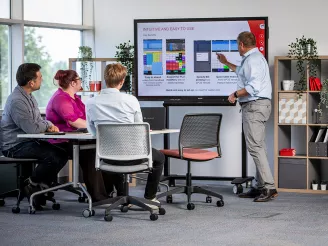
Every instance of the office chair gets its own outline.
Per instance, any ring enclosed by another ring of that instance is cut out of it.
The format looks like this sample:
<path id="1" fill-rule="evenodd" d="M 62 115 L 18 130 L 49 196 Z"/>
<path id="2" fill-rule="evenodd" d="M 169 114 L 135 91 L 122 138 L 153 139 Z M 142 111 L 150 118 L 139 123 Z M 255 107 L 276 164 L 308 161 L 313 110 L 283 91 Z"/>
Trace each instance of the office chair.
<path id="1" fill-rule="evenodd" d="M 180 129 L 179 140 L 179 149 L 165 149 L 160 151 L 168 157 L 180 159 L 188 161 L 187 162 L 186 185 L 174 189 L 157 195 L 158 199 L 165 196 L 167 197 L 167 203 L 172 203 L 173 199 L 172 194 L 183 193 L 187 195 L 188 202 L 187 207 L 188 210 L 192 210 L 196 207 L 191 201 L 191 195 L 194 193 L 198 193 L 207 195 L 206 200 L 207 204 L 212 202 L 211 196 L 218 197 L 217 206 L 220 207 L 224 206 L 224 203 L 222 195 L 198 186 L 192 186 L 191 162 L 201 162 L 210 160 L 221 157 L 221 152 L 219 138 L 219 134 L 222 117 L 222 114 L 216 113 L 208 113 L 206 114 L 189 114 L 185 115 Z M 206 150 L 210 148 L 216 148 L 216 151 Z"/>
<path id="2" fill-rule="evenodd" d="M 0 165 L 3 164 L 16 164 L 17 185 L 17 189 L 16 189 L 0 194 L 0 206 L 4 206 L 5 204 L 5 198 L 10 197 L 17 197 L 17 201 L 16 206 L 13 207 L 12 210 L 13 213 L 20 213 L 20 203 L 26 196 L 24 190 L 24 181 L 31 176 L 31 175 L 33 168 L 37 161 L 36 159 L 24 159 L 10 158 L 2 156 L 0 156 Z M 46 194 L 45 199 L 53 202 L 53 208 L 54 210 L 59 209 L 59 203 L 58 205 L 53 197 L 53 193 L 50 193 Z"/>
<path id="3" fill-rule="evenodd" d="M 152 166 L 152 153 L 151 148 L 150 129 L 148 123 L 115 124 L 102 123 L 97 125 L 96 160 L 96 169 L 124 175 L 125 196 L 119 196 L 94 203 L 93 206 L 97 206 L 105 204 L 111 204 L 105 211 L 105 221 L 112 221 L 113 217 L 110 213 L 111 210 L 117 208 L 121 205 L 121 212 L 128 212 L 128 204 L 132 204 L 140 207 L 150 212 L 150 220 L 158 220 L 158 215 L 154 213 L 153 209 L 146 204 L 154 205 L 159 207 L 159 215 L 165 215 L 165 210 L 159 203 L 128 195 L 128 186 L 129 174 L 144 172 L 151 172 Z"/>

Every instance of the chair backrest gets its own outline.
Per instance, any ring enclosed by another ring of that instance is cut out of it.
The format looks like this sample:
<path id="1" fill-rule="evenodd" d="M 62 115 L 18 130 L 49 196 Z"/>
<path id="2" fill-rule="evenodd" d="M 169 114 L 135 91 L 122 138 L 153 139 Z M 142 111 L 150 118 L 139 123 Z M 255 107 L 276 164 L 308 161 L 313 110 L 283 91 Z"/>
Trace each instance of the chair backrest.
<path id="1" fill-rule="evenodd" d="M 96 168 L 100 168 L 100 159 L 110 160 L 117 161 L 130 161 L 144 159 L 148 159 L 148 167 L 151 168 L 152 166 L 152 154 L 151 147 L 150 128 L 148 123 L 128 123 L 121 124 L 99 123 L 96 127 L 97 131 L 96 150 Z"/>
<path id="2" fill-rule="evenodd" d="M 206 113 L 202 114 L 185 114 L 180 130 L 179 139 L 179 148 L 180 156 L 183 156 L 183 148 L 198 148 L 203 149 L 216 147 L 218 152 L 219 156 L 221 156 L 221 152 L 219 136 L 220 129 L 222 117 L 222 114 L 218 113 Z"/>

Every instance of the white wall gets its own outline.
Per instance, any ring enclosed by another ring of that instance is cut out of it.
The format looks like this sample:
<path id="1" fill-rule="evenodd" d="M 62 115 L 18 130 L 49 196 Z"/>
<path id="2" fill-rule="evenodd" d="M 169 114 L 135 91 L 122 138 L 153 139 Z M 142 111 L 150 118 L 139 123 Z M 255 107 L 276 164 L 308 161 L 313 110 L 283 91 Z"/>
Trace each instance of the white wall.
<path id="1" fill-rule="evenodd" d="M 328 36 L 326 32 L 325 18 L 328 7 L 328 1 L 324 0 L 301 1 L 297 0 L 277 0 L 273 1 L 253 0 L 232 0 L 228 1 L 224 0 L 205 0 L 201 1 L 181 0 L 152 1 L 150 0 L 128 0 L 122 1 L 100 0 L 95 0 L 95 51 L 96 57 L 114 57 L 116 49 L 115 46 L 130 39 L 133 43 L 134 38 L 133 19 L 190 18 L 231 17 L 244 17 L 269 16 L 269 62 L 271 73 L 273 69 L 274 56 L 287 55 L 288 51 L 288 44 L 294 41 L 298 37 L 304 36 L 313 38 L 317 41 L 318 51 L 319 55 L 328 55 Z M 273 120 L 271 119 L 267 125 L 267 139 L 269 162 L 273 170 Z M 224 131 L 232 131 L 235 129 L 227 125 Z M 249 169 L 249 174 L 253 174 L 255 168 L 251 166 Z M 176 122 L 172 122 L 173 126 L 179 123 L 179 119 Z M 179 109 L 182 115 L 183 109 Z"/>

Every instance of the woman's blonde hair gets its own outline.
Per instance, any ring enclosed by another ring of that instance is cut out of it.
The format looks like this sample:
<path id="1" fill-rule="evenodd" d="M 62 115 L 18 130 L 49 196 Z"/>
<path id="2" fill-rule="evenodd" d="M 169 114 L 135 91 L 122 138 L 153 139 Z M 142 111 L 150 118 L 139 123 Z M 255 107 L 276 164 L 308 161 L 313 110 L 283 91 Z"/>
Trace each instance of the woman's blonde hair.
<path id="1" fill-rule="evenodd" d="M 118 63 L 113 63 L 115 64 L 108 64 L 105 69 L 104 73 L 104 77 L 107 87 L 111 87 L 112 88 L 118 86 L 121 81 L 124 80 L 127 74 L 127 69 L 122 64 Z"/>

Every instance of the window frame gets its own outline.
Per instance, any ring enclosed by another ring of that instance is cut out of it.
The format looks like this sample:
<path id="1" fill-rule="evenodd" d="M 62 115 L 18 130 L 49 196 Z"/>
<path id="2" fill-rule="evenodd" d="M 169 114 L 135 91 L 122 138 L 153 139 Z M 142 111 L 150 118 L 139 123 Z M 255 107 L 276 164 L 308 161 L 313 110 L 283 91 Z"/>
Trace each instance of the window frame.
<path id="1" fill-rule="evenodd" d="M 32 21 L 24 20 L 24 0 L 10 0 L 10 19 L 0 18 L 0 24 L 8 25 L 9 27 L 9 72 L 9 76 L 11 83 L 9 86 L 11 94 L 13 89 L 16 85 L 16 81 L 12 80 L 15 76 L 18 66 L 24 62 L 24 27 L 27 26 L 31 27 L 50 28 L 60 29 L 75 30 L 81 31 L 81 45 L 88 45 L 94 49 L 94 0 L 82 0 L 82 25 L 67 24 L 59 23 L 55 23 L 36 21 Z M 0 108 L 1 113 L 3 109 Z"/>

